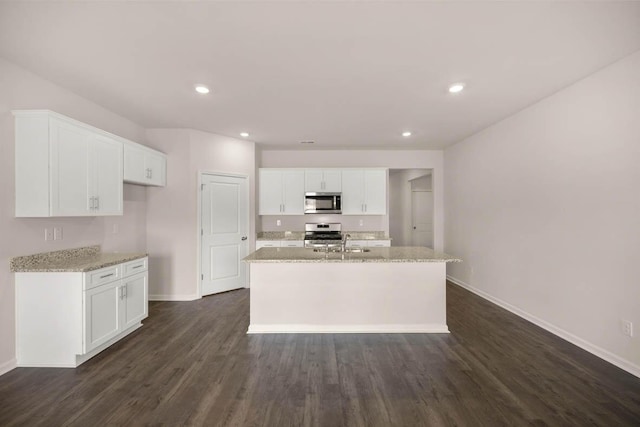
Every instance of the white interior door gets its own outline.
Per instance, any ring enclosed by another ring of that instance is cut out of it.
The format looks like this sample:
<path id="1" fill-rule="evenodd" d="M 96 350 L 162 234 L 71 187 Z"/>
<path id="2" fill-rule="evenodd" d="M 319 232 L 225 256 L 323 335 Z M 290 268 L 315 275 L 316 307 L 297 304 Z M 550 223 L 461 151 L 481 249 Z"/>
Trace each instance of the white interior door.
<path id="1" fill-rule="evenodd" d="M 240 288 L 246 286 L 246 267 L 241 260 L 247 255 L 248 245 L 248 227 L 247 185 L 246 178 L 227 176 L 202 174 L 201 220 L 202 224 L 201 237 L 201 266 L 202 296 Z"/>
<path id="2" fill-rule="evenodd" d="M 413 246 L 425 246 L 433 249 L 433 193 L 430 191 L 412 191 L 412 240 Z"/>

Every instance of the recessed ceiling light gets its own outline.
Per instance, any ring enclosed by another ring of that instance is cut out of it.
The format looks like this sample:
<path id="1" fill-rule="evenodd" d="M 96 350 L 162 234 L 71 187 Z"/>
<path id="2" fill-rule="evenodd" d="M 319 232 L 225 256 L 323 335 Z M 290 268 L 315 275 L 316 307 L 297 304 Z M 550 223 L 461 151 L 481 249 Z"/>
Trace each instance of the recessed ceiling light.
<path id="1" fill-rule="evenodd" d="M 409 131 L 406 131 L 402 133 L 403 138 L 404 137 L 408 137 L 412 135 L 413 134 Z"/>
<path id="2" fill-rule="evenodd" d="M 240 135 L 241 136 L 245 138 L 249 137 L 249 133 L 245 132 L 241 132 Z"/>
<path id="3" fill-rule="evenodd" d="M 456 84 L 452 84 L 448 89 L 450 93 L 457 93 L 461 92 L 464 88 L 464 84 L 462 83 L 454 83 Z"/>
<path id="4" fill-rule="evenodd" d="M 195 89 L 198 93 L 205 94 L 209 93 L 210 92 L 209 88 L 203 85 L 197 85 L 196 84 Z"/>

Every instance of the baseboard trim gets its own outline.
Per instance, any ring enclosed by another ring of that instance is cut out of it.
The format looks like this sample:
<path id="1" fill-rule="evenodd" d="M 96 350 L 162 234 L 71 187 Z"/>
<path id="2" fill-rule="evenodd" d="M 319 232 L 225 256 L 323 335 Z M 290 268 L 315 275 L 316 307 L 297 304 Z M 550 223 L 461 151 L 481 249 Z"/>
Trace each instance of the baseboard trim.
<path id="1" fill-rule="evenodd" d="M 17 366 L 17 360 L 14 358 L 0 364 L 0 376 L 16 368 Z"/>
<path id="2" fill-rule="evenodd" d="M 246 334 L 294 333 L 449 333 L 447 325 L 437 324 L 394 325 L 326 325 L 304 324 L 261 324 L 257 325 L 250 325 Z"/>
<path id="3" fill-rule="evenodd" d="M 152 301 L 192 301 L 201 298 L 197 295 L 184 295 L 162 294 L 153 294 L 149 296 L 149 300 Z"/>
<path id="4" fill-rule="evenodd" d="M 483 298 L 542 328 L 600 358 L 640 378 L 640 366 L 637 365 L 610 352 L 579 337 L 570 333 L 523 310 L 451 276 L 447 274 L 447 280 Z"/>

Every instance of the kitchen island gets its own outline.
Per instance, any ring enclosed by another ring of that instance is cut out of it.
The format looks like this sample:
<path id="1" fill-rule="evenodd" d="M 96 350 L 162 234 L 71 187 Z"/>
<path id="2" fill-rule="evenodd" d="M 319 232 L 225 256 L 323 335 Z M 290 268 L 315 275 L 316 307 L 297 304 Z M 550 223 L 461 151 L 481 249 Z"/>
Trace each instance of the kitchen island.
<path id="1" fill-rule="evenodd" d="M 364 252 L 326 252 L 303 248 L 261 248 L 244 259 L 250 266 L 250 322 L 248 333 L 449 333 L 446 321 L 446 263 L 461 261 L 455 257 L 423 247 L 388 247 L 384 248 L 369 248 Z"/>

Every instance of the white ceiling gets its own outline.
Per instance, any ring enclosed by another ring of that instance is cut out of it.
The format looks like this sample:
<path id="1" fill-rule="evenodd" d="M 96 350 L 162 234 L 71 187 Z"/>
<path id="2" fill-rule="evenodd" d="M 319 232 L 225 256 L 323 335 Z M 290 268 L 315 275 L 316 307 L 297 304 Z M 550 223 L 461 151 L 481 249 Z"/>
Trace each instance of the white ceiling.
<path id="1" fill-rule="evenodd" d="M 261 2 L 44 2 L 0 2 L 0 55 L 46 78 L 147 127 L 187 127 L 237 137 L 242 130 L 251 133 L 250 139 L 269 147 L 301 148 L 300 140 L 315 140 L 314 148 L 350 147 L 443 148 L 545 97 L 640 48 L 640 2 L 374 2 L 361 1 Z M 457 96 L 447 93 L 449 83 L 464 81 L 467 89 Z M 192 90 L 195 83 L 208 84 L 212 92 L 205 97 Z M 399 136 L 404 129 L 414 132 L 410 140 Z"/>

